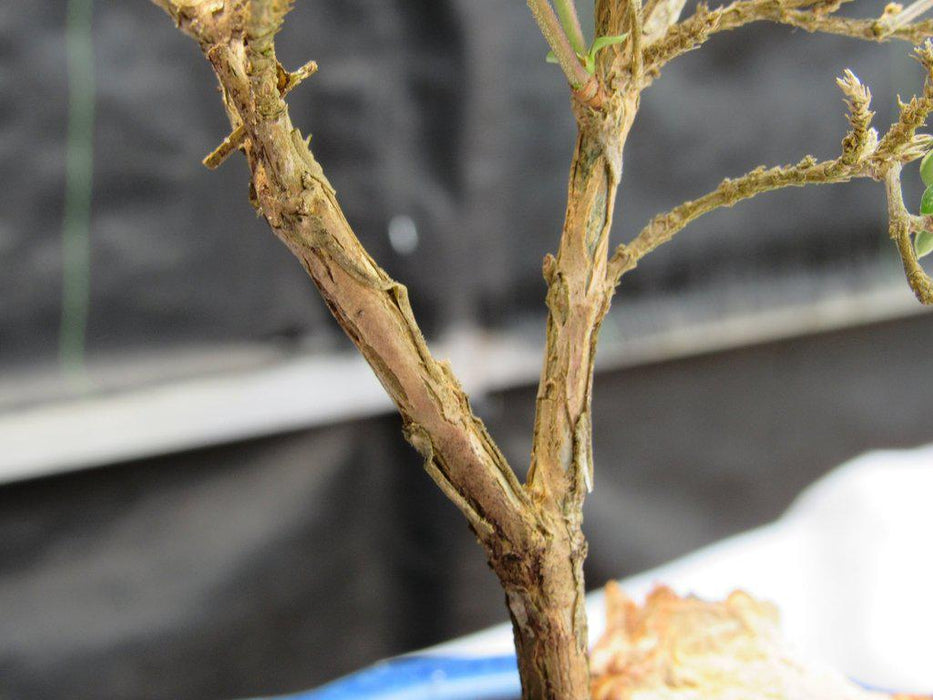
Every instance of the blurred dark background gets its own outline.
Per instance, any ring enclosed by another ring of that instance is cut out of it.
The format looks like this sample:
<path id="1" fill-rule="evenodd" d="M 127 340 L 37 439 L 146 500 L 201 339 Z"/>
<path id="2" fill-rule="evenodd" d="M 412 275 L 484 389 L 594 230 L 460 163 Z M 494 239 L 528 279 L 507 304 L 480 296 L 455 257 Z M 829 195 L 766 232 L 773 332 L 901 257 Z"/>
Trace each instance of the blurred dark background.
<path id="1" fill-rule="evenodd" d="M 211 73 L 194 46 L 149 2 L 41 1 L 0 6 L 0 538 L 0 697 L 220 698 L 284 692 L 310 687 L 388 655 L 422 647 L 505 619 L 498 586 L 460 517 L 426 478 L 391 413 L 342 376 L 327 384 L 299 380 L 351 351 L 302 271 L 248 206 L 246 168 L 237 157 L 212 174 L 199 163 L 228 130 Z M 587 505 L 591 586 L 653 566 L 718 538 L 774 519 L 806 484 L 859 451 L 933 440 L 927 417 L 933 324 L 911 298 L 887 235 L 882 187 L 859 183 L 774 193 L 703 219 L 627 276 L 607 322 L 595 398 L 596 490 Z M 574 131 L 566 89 L 523 2 L 499 0 L 332 0 L 297 4 L 278 45 L 287 68 L 315 58 L 322 70 L 290 97 L 292 119 L 307 132 L 359 237 L 383 266 L 408 286 L 422 327 L 477 387 L 475 405 L 517 470 L 527 465 L 544 314 L 540 259 L 557 245 Z M 716 39 L 674 63 L 647 93 L 628 146 L 615 240 L 630 238 L 653 215 L 756 166 L 836 154 L 847 123 L 834 78 L 849 66 L 873 89 L 879 129 L 890 123 L 897 100 L 918 91 L 922 77 L 906 45 L 878 46 L 757 25 Z M 201 381 L 235 390 L 248 383 L 255 404 L 205 411 L 182 430 L 151 418 L 181 410 Z M 300 368 L 284 394 L 262 388 L 279 367 Z M 907 197 L 919 200 L 919 179 L 911 168 Z M 455 348 L 481 347 L 472 366 Z M 880 3 L 858 3 L 858 14 L 878 13 Z M 117 424 L 102 407 L 124 406 Z"/>

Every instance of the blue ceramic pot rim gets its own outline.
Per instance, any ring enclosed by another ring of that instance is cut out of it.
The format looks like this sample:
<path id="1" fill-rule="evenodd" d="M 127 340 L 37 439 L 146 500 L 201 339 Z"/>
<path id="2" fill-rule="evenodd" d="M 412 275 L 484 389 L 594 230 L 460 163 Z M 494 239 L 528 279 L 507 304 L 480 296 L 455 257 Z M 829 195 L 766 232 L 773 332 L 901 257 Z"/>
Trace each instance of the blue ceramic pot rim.
<path id="1" fill-rule="evenodd" d="M 401 657 L 385 661 L 311 691 L 288 696 L 282 700 L 407 700 L 512 700 L 520 696 L 520 686 L 515 655 L 484 657 L 454 657 L 426 655 Z"/>
<path id="2" fill-rule="evenodd" d="M 281 697 L 280 700 L 517 700 L 521 691 L 515 655 L 465 657 L 422 654 L 389 659 L 313 690 Z M 881 692 L 880 689 L 861 684 L 866 689 Z"/>

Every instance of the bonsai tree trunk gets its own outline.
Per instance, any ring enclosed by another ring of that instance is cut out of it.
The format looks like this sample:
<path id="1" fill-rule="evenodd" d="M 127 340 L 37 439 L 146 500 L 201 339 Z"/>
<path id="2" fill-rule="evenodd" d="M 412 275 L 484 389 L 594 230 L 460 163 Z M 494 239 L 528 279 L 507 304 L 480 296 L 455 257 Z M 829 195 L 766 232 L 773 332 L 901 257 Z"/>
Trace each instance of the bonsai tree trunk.
<path id="1" fill-rule="evenodd" d="M 524 698 L 589 698 L 589 676 L 583 567 L 587 546 L 578 527 L 574 533 L 565 523 L 555 523 L 558 530 L 547 546 L 533 553 L 523 561 L 513 561 L 510 566 L 497 563 L 493 565 L 506 592 L 506 602 L 510 613 Z"/>
<path id="2" fill-rule="evenodd" d="M 761 20 L 877 41 L 893 38 L 915 40 L 933 33 L 933 23 L 911 23 L 933 0 L 920 0 L 898 16 L 896 8 L 875 21 L 834 17 L 838 4 L 807 0 L 740 0 L 712 11 L 701 5 L 693 16 L 677 22 L 685 0 L 650 0 L 643 10 L 639 0 L 595 0 L 596 37 L 588 53 L 571 0 L 537 0 L 527 0 L 570 86 L 578 133 L 570 171 L 566 212 L 557 254 L 544 256 L 543 272 L 547 285 L 547 339 L 537 399 L 532 458 L 527 481 L 522 485 L 477 416 L 448 365 L 433 358 L 414 318 L 405 287 L 388 276 L 368 254 L 350 228 L 324 172 L 291 119 L 283 96 L 315 71 L 313 62 L 291 73 L 276 60 L 274 38 L 291 6 L 291 0 L 154 0 L 196 41 L 216 72 L 232 132 L 204 162 L 212 169 L 237 150 L 244 152 L 251 174 L 251 202 L 307 271 L 340 326 L 369 363 L 402 416 L 405 438 L 422 454 L 426 471 L 466 518 L 503 587 L 513 626 L 524 699 L 589 698 L 582 520 L 583 499 L 593 486 L 591 398 L 597 337 L 617 283 L 644 256 L 703 214 L 774 189 L 866 177 L 886 183 L 891 236 L 896 241 L 912 289 L 924 303 L 933 303 L 933 283 L 918 263 L 913 237 L 930 221 L 908 213 L 901 196 L 900 165 L 923 156 L 933 139 L 915 133 L 933 109 L 933 46 L 916 51 L 928 75 L 923 95 L 903 104 L 899 120 L 881 138 L 871 127 L 870 94 L 851 72 L 839 81 L 849 107 L 849 127 L 840 157 L 822 162 L 808 156 L 795 165 L 756 169 L 652 220 L 631 242 L 609 254 L 609 237 L 625 142 L 638 109 L 640 95 L 667 62 L 703 43 L 711 34 Z"/>
<path id="3" fill-rule="evenodd" d="M 545 257 L 544 274 L 548 287 L 547 343 L 538 394 L 531 466 L 527 485 L 546 529 L 547 544 L 543 552 L 531 552 L 527 560 L 507 567 L 492 563 L 504 586 L 513 625 L 524 695 L 529 698 L 588 698 L 587 632 L 583 567 L 587 546 L 582 530 L 582 508 L 585 495 L 592 489 L 593 471 L 590 412 L 594 360 L 599 326 L 609 307 L 613 287 L 607 280 L 608 239 L 621 159 L 621 145 L 631 123 L 620 112 L 610 116 L 616 123 L 612 132 L 620 138 L 607 143 L 599 137 L 606 123 L 582 117 L 571 168 L 566 216 L 558 255 Z"/>
<path id="4" fill-rule="evenodd" d="M 403 417 L 405 438 L 424 456 L 426 471 L 465 515 L 503 586 L 514 627 L 524 693 L 527 698 L 580 698 L 588 696 L 587 640 L 582 569 L 587 547 L 581 529 L 583 499 L 592 482 L 590 397 L 596 336 L 613 290 L 606 269 L 613 199 L 618 181 L 622 136 L 628 125 L 620 108 L 598 119 L 583 110 L 570 179 L 570 198 L 558 255 L 546 257 L 544 272 L 550 286 L 548 338 L 539 397 L 534 453 L 528 483 L 522 486 L 470 406 L 466 396 L 446 364 L 433 359 L 414 319 L 404 286 L 391 279 L 364 250 L 343 216 L 332 187 L 289 117 L 283 96 L 303 75 L 285 73 L 275 58 L 272 38 L 285 10 L 277 4 L 253 2 L 247 14 L 240 3 L 165 5 L 183 30 L 197 37 L 220 82 L 233 132 L 206 162 L 214 166 L 239 147 L 245 154 L 252 174 L 253 203 L 307 271 L 340 325 L 370 364 Z"/>

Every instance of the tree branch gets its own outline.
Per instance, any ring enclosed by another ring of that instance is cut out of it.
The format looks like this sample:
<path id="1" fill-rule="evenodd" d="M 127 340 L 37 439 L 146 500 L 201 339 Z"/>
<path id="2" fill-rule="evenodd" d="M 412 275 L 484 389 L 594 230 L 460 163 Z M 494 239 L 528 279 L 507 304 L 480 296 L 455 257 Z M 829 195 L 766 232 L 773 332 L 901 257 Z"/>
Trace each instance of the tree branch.
<path id="1" fill-rule="evenodd" d="M 888 206 L 890 237 L 894 240 L 901 258 L 908 284 L 918 300 L 925 305 L 933 304 L 933 282 L 919 262 L 912 235 L 922 229 L 915 217 L 911 216 L 904 205 L 900 178 L 901 164 L 896 162 L 886 173 L 885 184 Z"/>
<path id="2" fill-rule="evenodd" d="M 635 112 L 637 93 L 630 94 L 635 103 L 613 100 L 604 112 L 578 109 L 578 135 L 570 172 L 566 213 L 557 256 L 546 255 L 543 273 L 548 284 L 546 348 L 537 396 L 532 456 L 526 487 L 549 532 L 548 553 L 557 552 L 562 565 L 554 565 L 545 579 L 560 580 L 563 611 L 553 628 L 560 636 L 566 658 L 575 660 L 557 677 L 554 671 L 562 666 L 554 661 L 547 664 L 549 674 L 525 672 L 524 649 L 538 647 L 542 656 L 552 655 L 553 639 L 538 639 L 515 632 L 524 686 L 527 677 L 549 677 L 552 688 L 532 684 L 524 689 L 524 698 L 581 698 L 589 696 L 586 668 L 587 643 L 583 568 L 587 547 L 582 533 L 583 501 L 593 483 L 591 402 L 595 353 L 600 324 L 609 307 L 611 288 L 606 281 L 609 236 L 621 166 L 621 149 Z M 518 598 L 519 605 L 510 607 L 521 612 L 529 607 Z"/>
<path id="3" fill-rule="evenodd" d="M 855 177 L 866 177 L 883 181 L 891 169 L 921 157 L 933 144 L 933 137 L 915 134 L 933 108 L 933 50 L 929 44 L 916 49 L 916 55 L 927 71 L 923 95 L 901 105 L 900 117 L 880 140 L 871 125 L 870 93 L 849 70 L 837 82 L 844 93 L 849 110 L 850 129 L 842 143 L 842 153 L 837 159 L 818 162 L 809 155 L 795 165 L 766 168 L 762 166 L 737 179 L 726 179 L 717 188 L 698 199 L 681 204 L 668 212 L 654 217 L 630 243 L 619 246 L 609 261 L 607 273 L 612 284 L 617 285 L 624 274 L 633 269 L 643 257 L 672 238 L 694 220 L 719 208 L 728 207 L 762 193 L 788 187 L 845 182 Z"/>
<path id="4" fill-rule="evenodd" d="M 536 502 L 579 528 L 584 495 L 592 488 L 593 474 L 591 451 L 590 409 L 596 342 L 601 322 L 608 310 L 613 288 L 605 280 L 615 199 L 622 172 L 622 151 L 639 105 L 638 61 L 628 68 L 629 81 L 614 81 L 614 92 L 602 111 L 577 108 L 578 135 L 570 169 L 565 219 L 556 256 L 546 255 L 542 272 L 548 285 L 546 301 L 548 308 L 545 356 L 538 388 L 532 457 L 527 484 Z M 640 44 L 640 1 L 631 0 L 622 19 L 628 21 L 631 40 L 625 51 Z"/>
<path id="5" fill-rule="evenodd" d="M 581 62 L 563 29 L 560 21 L 547 0 L 527 0 L 528 5 L 539 28 L 555 56 L 570 85 L 575 99 L 583 105 L 599 110 L 604 104 L 606 95 L 597 77 L 589 73 Z"/>
<path id="6" fill-rule="evenodd" d="M 671 239 L 689 224 L 704 215 L 722 207 L 728 207 L 762 193 L 792 186 L 803 186 L 809 184 L 825 184 L 848 181 L 855 175 L 848 169 L 839 169 L 839 159 L 819 162 L 809 156 L 792 166 L 779 166 L 768 169 L 762 166 L 737 179 L 725 179 L 716 189 L 697 199 L 683 203 L 666 213 L 655 216 L 631 243 L 619 246 L 611 258 L 609 265 L 609 277 L 617 285 L 623 274 L 635 268 L 643 257 Z"/>
<path id="7" fill-rule="evenodd" d="M 586 43 L 577 13 L 575 5 L 575 0 L 555 0 L 555 4 L 560 21 L 573 48 L 577 54 L 585 54 L 587 49 Z"/>
<path id="8" fill-rule="evenodd" d="M 639 86 L 643 85 L 645 68 L 644 61 L 644 47 L 646 39 L 641 0 L 628 0 L 628 20 L 630 43 L 630 70 L 634 84 Z"/>
<path id="9" fill-rule="evenodd" d="M 471 411 L 467 397 L 446 363 L 433 359 L 413 316 L 406 289 L 377 266 L 353 233 L 319 164 L 291 122 L 282 96 L 280 67 L 275 57 L 273 38 L 290 3 L 256 2 L 250 15 L 244 2 L 213 0 L 184 3 L 155 0 L 156 4 L 169 12 L 181 29 L 198 40 L 218 76 L 232 126 L 245 128 L 243 147 L 251 172 L 255 203 L 276 234 L 298 258 L 319 289 L 335 318 L 369 363 L 402 415 L 406 438 L 424 457 L 426 470 L 461 511 L 492 557 L 532 549 L 538 533 L 536 518 L 525 491 L 479 419 Z"/>
<path id="10" fill-rule="evenodd" d="M 243 146 L 246 138 L 246 130 L 244 125 L 240 124 L 209 154 L 201 162 L 209 169 L 213 170 L 219 167 L 230 155 Z M 279 77 L 278 89 L 281 95 L 285 96 L 307 78 L 317 72 L 318 68 L 316 61 L 309 61 L 295 71 L 291 72 L 285 71 L 279 63 L 278 69 Z"/>
<path id="11" fill-rule="evenodd" d="M 583 66 L 562 27 L 560 20 L 547 0 L 527 0 L 528 5 L 541 32 L 554 54 L 570 85 L 575 91 L 584 87 L 592 77 Z"/>
<path id="12" fill-rule="evenodd" d="M 679 23 L 672 25 L 663 36 L 646 48 L 645 59 L 649 75 L 656 76 L 665 64 L 680 55 L 696 48 L 716 33 L 735 29 L 756 21 L 765 21 L 789 25 L 807 31 L 841 35 L 877 42 L 899 39 L 916 44 L 933 35 L 933 19 L 916 22 L 900 21 L 904 17 L 913 18 L 926 9 L 930 0 L 919 0 L 902 12 L 898 5 L 889 5 L 884 14 L 876 19 L 854 19 L 832 15 L 843 2 L 828 0 L 738 0 L 728 5 L 711 10 L 704 4 L 700 4 L 693 15 Z"/>

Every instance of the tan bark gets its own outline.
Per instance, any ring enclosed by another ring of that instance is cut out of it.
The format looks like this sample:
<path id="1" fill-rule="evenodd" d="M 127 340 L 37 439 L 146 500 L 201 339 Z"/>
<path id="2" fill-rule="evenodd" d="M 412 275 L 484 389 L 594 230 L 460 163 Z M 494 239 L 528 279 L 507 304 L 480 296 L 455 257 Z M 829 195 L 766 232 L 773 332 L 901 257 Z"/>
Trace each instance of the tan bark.
<path id="1" fill-rule="evenodd" d="M 582 133 L 578 136 L 570 178 L 568 202 L 564 229 L 557 257 L 546 256 L 544 274 L 549 286 L 547 297 L 548 313 L 545 358 L 539 387 L 532 459 L 528 482 L 537 502 L 562 507 L 566 498 L 580 499 L 592 486 L 592 463 L 589 445 L 589 414 L 595 346 L 600 322 L 608 309 L 612 289 L 605 280 L 609 228 L 611 224 L 614 197 L 618 181 L 600 143 L 590 135 Z"/>
<path id="2" fill-rule="evenodd" d="M 216 10 L 202 2 L 175 13 L 180 25 L 198 38 L 219 79 L 233 128 L 242 126 L 247 134 L 242 144 L 251 170 L 254 203 L 275 232 L 305 267 L 340 325 L 366 358 L 403 416 L 406 436 L 425 458 L 428 472 L 466 516 L 472 528 L 487 547 L 508 550 L 522 547 L 534 531 L 528 522 L 530 499 L 479 419 L 473 415 L 466 396 L 446 364 L 433 359 L 412 314 L 405 287 L 389 277 L 368 255 L 345 220 L 333 189 L 293 124 L 279 92 L 278 66 L 269 43 L 249 37 L 235 3 L 222 4 Z"/>
<path id="3" fill-rule="evenodd" d="M 585 545 L 576 513 L 566 519 L 552 501 L 538 503 L 519 482 L 480 421 L 472 414 L 467 398 L 447 365 L 433 359 L 411 312 L 405 287 L 392 279 L 367 254 L 351 230 L 337 202 L 335 192 L 291 121 L 281 95 L 281 72 L 272 50 L 271 35 L 239 15 L 239 5 L 230 2 L 211 7 L 200 4 L 169 8 L 179 25 L 199 40 L 219 79 L 232 127 L 249 163 L 254 204 L 305 268 L 340 325 L 367 360 L 402 414 L 407 439 L 425 456 L 425 468 L 446 495 L 461 509 L 485 550 L 490 564 L 503 584 L 514 625 L 524 691 L 526 698 L 588 698 L 584 595 L 582 573 Z M 593 203 L 605 212 L 607 192 L 606 161 L 588 147 L 578 151 L 577 179 L 598 184 Z M 575 205 L 570 209 L 568 230 L 576 231 L 591 216 Z M 585 301 L 606 304 L 605 290 Z M 563 254 L 562 260 L 579 260 L 576 252 Z M 584 325 L 601 314 L 586 313 Z M 605 262 L 605 240 L 598 248 Z M 604 271 L 592 279 L 605 280 Z"/>
<path id="4" fill-rule="evenodd" d="M 628 40 L 599 52 L 594 76 L 581 66 L 547 0 L 528 0 L 571 85 L 578 133 L 569 179 L 567 209 L 557 254 L 544 259 L 548 312 L 546 349 L 537 398 L 532 460 L 527 484 L 521 484 L 470 405 L 448 365 L 433 358 L 415 321 L 404 286 L 389 277 L 366 252 L 347 223 L 330 183 L 289 117 L 283 95 L 315 71 L 313 62 L 290 74 L 276 60 L 273 40 L 292 4 L 291 0 L 153 0 L 199 43 L 218 76 L 232 132 L 204 163 L 217 168 L 233 151 L 243 150 L 250 168 L 252 202 L 307 271 L 339 324 L 369 363 L 402 415 L 406 439 L 425 457 L 425 470 L 469 521 L 504 589 L 513 625 L 524 699 L 566 700 L 590 697 L 583 571 L 587 545 L 582 533 L 582 504 L 593 483 L 591 397 L 598 332 L 621 274 L 700 215 L 770 189 L 866 176 L 888 180 L 893 229 L 912 286 L 923 301 L 933 301 L 933 285 L 917 263 L 910 236 L 928 222 L 908 215 L 900 197 L 899 164 L 919 157 L 932 141 L 914 133 L 933 109 L 933 77 L 929 79 L 923 96 L 902 106 L 901 118 L 881 140 L 869 127 L 868 93 L 851 74 L 840 83 L 850 101 L 852 126 L 839 159 L 822 163 L 807 158 L 795 166 L 756 170 L 652 221 L 636 239 L 609 258 L 608 241 L 622 166 L 622 149 L 638 108 L 640 94 L 667 61 L 702 42 L 710 33 L 758 19 L 788 21 L 805 28 L 835 31 L 826 11 L 805 11 L 815 0 L 739 0 L 720 10 L 704 10 L 677 24 L 683 0 L 650 0 L 644 12 L 639 0 L 595 0 L 596 36 L 627 34 Z M 933 30 L 919 24 L 886 28 L 887 36 L 918 36 Z M 917 52 L 932 77 L 933 46 Z M 865 33 L 867 25 L 841 20 L 847 34 Z"/>
<path id="5" fill-rule="evenodd" d="M 511 617 L 524 700 L 581 700 L 590 696 L 585 599 L 582 568 L 586 553 L 586 543 L 580 528 L 569 527 L 560 518 L 550 522 L 547 544 L 540 550 L 529 552 L 523 559 L 496 568 L 506 592 L 506 601 Z"/>
<path id="6" fill-rule="evenodd" d="M 237 147 L 243 150 L 250 168 L 253 203 L 305 268 L 340 325 L 367 360 L 402 414 L 406 438 L 425 456 L 425 469 L 466 517 L 503 585 L 514 628 L 525 698 L 585 698 L 589 695 L 583 577 L 586 544 L 581 531 L 583 498 L 591 481 L 590 398 L 595 340 L 612 291 L 605 269 L 613 202 L 621 167 L 621 144 L 638 104 L 617 101 L 598 112 L 577 102 L 580 133 L 571 170 L 567 214 L 558 254 L 547 261 L 549 319 L 547 352 L 538 409 L 534 459 L 528 486 L 523 488 L 470 406 L 448 366 L 433 359 L 411 312 L 405 287 L 390 278 L 370 257 L 354 235 L 321 168 L 289 118 L 283 90 L 294 83 L 276 61 L 272 39 L 289 7 L 289 2 L 252 2 L 213 0 L 183 4 L 156 0 L 200 44 L 219 78 L 233 133 L 210 161 L 215 166 Z"/>
<path id="7" fill-rule="evenodd" d="M 598 112 L 577 104 L 579 131 L 570 171 L 566 214 L 557 256 L 546 256 L 543 270 L 548 286 L 548 314 L 545 356 L 537 395 L 532 457 L 527 486 L 548 527 L 551 545 L 541 565 L 542 584 L 519 595 L 507 591 L 507 600 L 513 619 L 525 698 L 589 698 L 584 573 L 586 545 L 582 529 L 582 504 L 593 483 L 591 401 L 596 345 L 601 322 L 609 308 L 613 287 L 606 275 L 609 238 L 622 163 L 622 148 L 638 106 L 637 92 L 608 104 L 606 110 Z"/>

